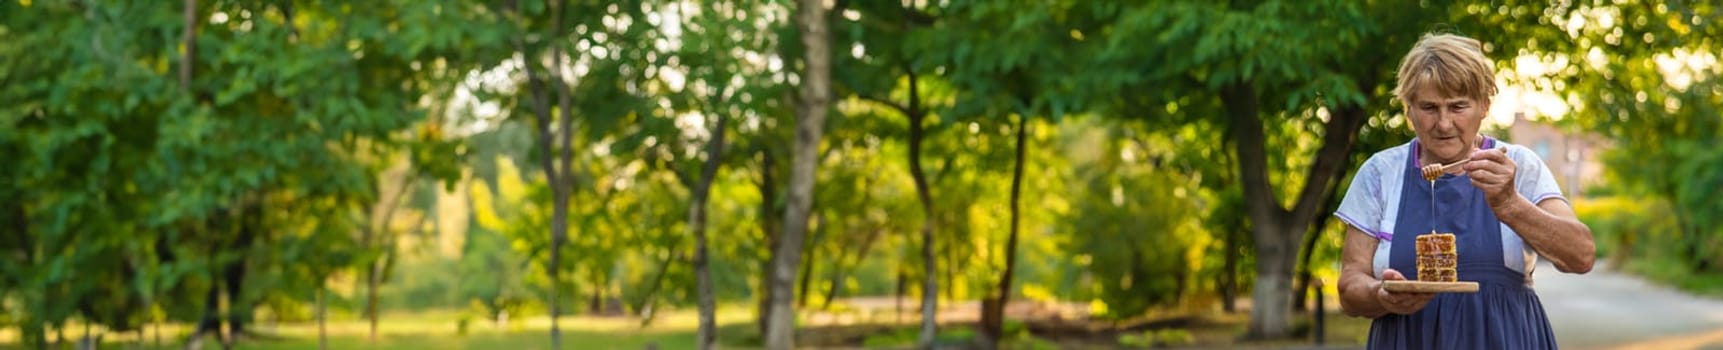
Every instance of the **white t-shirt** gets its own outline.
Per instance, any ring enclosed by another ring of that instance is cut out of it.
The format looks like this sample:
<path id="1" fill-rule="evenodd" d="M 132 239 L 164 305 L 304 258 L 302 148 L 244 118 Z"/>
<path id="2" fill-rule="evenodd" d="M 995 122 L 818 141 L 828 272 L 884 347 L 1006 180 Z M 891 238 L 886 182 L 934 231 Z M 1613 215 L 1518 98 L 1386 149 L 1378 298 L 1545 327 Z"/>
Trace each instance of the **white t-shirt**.
<path id="1" fill-rule="evenodd" d="M 1413 143 L 1409 142 L 1374 154 L 1358 171 L 1345 194 L 1335 215 L 1344 222 L 1378 239 L 1373 265 L 1375 275 L 1378 279 L 1389 265 L 1389 253 L 1393 243 L 1385 238 L 1397 223 L 1400 200 Z M 1520 194 L 1535 204 L 1552 199 L 1567 200 L 1551 172 L 1540 156 L 1528 148 L 1494 139 L 1494 148 L 1507 148 L 1507 156 L 1516 164 L 1515 187 Z M 1504 264 L 1511 269 L 1526 274 L 1527 286 L 1531 284 L 1531 275 L 1539 255 L 1524 243 L 1520 236 L 1504 223 L 1500 227 Z"/>

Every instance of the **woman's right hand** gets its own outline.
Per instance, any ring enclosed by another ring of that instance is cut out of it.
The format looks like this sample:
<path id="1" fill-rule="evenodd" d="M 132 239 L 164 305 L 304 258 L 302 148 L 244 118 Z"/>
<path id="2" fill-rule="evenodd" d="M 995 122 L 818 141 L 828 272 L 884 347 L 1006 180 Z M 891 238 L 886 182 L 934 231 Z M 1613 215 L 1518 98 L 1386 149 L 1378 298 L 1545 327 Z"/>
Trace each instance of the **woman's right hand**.
<path id="1" fill-rule="evenodd" d="M 1376 297 L 1380 305 L 1388 311 L 1396 314 L 1409 315 L 1417 312 L 1426 306 L 1434 297 L 1435 293 L 1412 293 L 1390 292 L 1381 287 L 1382 283 L 1378 282 Z M 1386 269 L 1383 273 L 1382 281 L 1393 280 L 1405 280 L 1404 276 L 1399 272 L 1393 269 Z"/>

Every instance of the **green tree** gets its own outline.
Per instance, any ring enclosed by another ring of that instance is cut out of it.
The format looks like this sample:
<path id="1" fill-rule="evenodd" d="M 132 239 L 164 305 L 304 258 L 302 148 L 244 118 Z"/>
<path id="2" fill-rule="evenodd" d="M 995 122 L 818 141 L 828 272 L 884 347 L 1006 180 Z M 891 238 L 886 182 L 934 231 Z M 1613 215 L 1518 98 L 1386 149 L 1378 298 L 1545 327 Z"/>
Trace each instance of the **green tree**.
<path id="1" fill-rule="evenodd" d="M 885 2 L 846 2 L 835 7 L 845 12 L 846 18 L 839 27 L 850 48 L 860 47 L 863 54 L 836 55 L 843 70 L 834 72 L 835 78 L 849 94 L 887 106 L 906 118 L 907 166 L 922 208 L 923 220 L 920 230 L 920 263 L 922 267 L 921 298 L 922 325 L 917 344 L 922 347 L 930 347 L 937 331 L 936 317 L 938 301 L 938 268 L 936 255 L 935 226 L 938 217 L 929 177 L 922 162 L 929 123 L 938 121 L 928 119 L 934 109 L 927 103 L 923 90 L 930 77 L 939 75 L 940 70 L 909 49 L 913 42 L 928 40 L 915 36 L 928 30 L 939 10 L 933 7 L 919 8 Z M 849 11 L 855 11 L 859 18 L 848 18 Z M 900 279 L 908 273 L 900 271 Z M 904 97 L 896 97 L 900 90 Z M 838 49 L 845 45 L 833 45 Z"/>
<path id="2" fill-rule="evenodd" d="M 1096 93 L 1112 94 L 1107 88 L 1123 72 L 1106 70 L 1107 66 L 1082 65 L 1099 46 L 1084 44 L 1085 35 L 1102 35 L 1103 18 L 1093 15 L 1106 11 L 1094 11 L 1069 2 L 1041 2 L 1026 10 L 1022 5 L 997 2 L 971 1 L 955 3 L 943 10 L 947 12 L 927 33 L 945 33 L 930 37 L 914 49 L 952 69 L 948 76 L 961 97 L 950 113 L 960 115 L 1016 116 L 1016 121 L 998 120 L 1013 129 L 1008 231 L 1005 241 L 1003 266 L 992 291 L 985 294 L 981 318 L 984 344 L 993 345 L 1002 334 L 1003 309 L 1010 299 L 1015 274 L 1021 217 L 1019 206 L 1027 154 L 1030 148 L 1029 130 L 1032 118 L 1041 117 L 1057 123 L 1066 115 L 1087 104 L 1086 95 Z"/>
<path id="3" fill-rule="evenodd" d="M 642 74 L 653 56 L 648 48 L 630 44 L 650 41 L 655 30 L 638 2 L 616 3 L 563 2 L 554 0 L 547 3 L 540 1 L 508 2 L 500 9 L 515 28 L 510 41 L 520 58 L 518 62 L 526 78 L 526 88 L 517 90 L 522 96 L 516 106 L 527 107 L 521 113 L 531 117 L 538 131 L 535 143 L 539 167 L 550 187 L 552 200 L 547 269 L 550 287 L 551 347 L 559 347 L 561 342 L 558 316 L 561 310 L 563 255 L 570 225 L 568 212 L 575 194 L 576 172 L 574 168 L 575 139 L 596 140 L 626 120 L 637 117 L 643 102 L 629 87 L 644 80 Z M 575 76 L 564 76 L 571 70 Z"/>
<path id="4" fill-rule="evenodd" d="M 5 65 L 4 80 L 30 81 L 0 89 L 6 107 L 0 141 L 17 162 L 7 179 L 31 192 L 6 191 L 23 236 L 7 249 L 19 253 L 15 282 L 5 292 L 27 302 L 24 339 L 42 346 L 45 326 L 62 324 L 75 314 L 121 331 L 137 329 L 150 309 L 160 306 L 170 318 L 188 320 L 201 311 L 211 321 L 218 310 L 207 304 L 224 289 L 232 306 L 228 318 L 236 334 L 243 334 L 251 308 L 267 298 L 313 299 L 330 273 L 363 260 L 347 236 L 360 226 L 348 215 L 376 198 L 366 159 L 401 145 L 395 135 L 425 117 L 426 109 L 415 101 L 449 87 L 436 81 L 486 58 L 469 48 L 496 35 L 480 26 L 420 26 L 452 18 L 462 4 L 454 2 L 381 2 L 352 5 L 291 2 L 186 1 L 183 5 L 52 2 L 1 3 L 5 56 L 23 58 Z M 287 287 L 240 289 L 244 285 Z M 61 34 L 85 39 L 65 42 Z"/>
<path id="5" fill-rule="evenodd" d="M 831 32 L 828 23 L 828 10 L 819 1 L 801 0 L 796 3 L 795 25 L 804 54 L 797 95 L 795 145 L 792 149 L 791 173 L 783 229 L 774 249 L 776 257 L 771 272 L 771 305 L 765 338 L 766 348 L 785 349 L 794 348 L 794 310 L 791 304 L 797 267 L 800 262 L 803 240 L 812 208 L 819 149 L 826 115 L 830 107 L 832 88 Z"/>
<path id="6" fill-rule="evenodd" d="M 774 32 L 785 25 L 768 14 L 781 10 L 771 2 L 751 1 L 707 3 L 729 11 L 696 10 L 683 4 L 671 4 L 669 18 L 682 24 L 682 34 L 667 44 L 676 46 L 667 62 L 657 63 L 659 72 L 673 72 L 679 80 L 660 79 L 652 88 L 666 98 L 670 108 L 647 118 L 638 131 L 623 142 L 623 147 L 645 146 L 645 158 L 675 177 L 688 190 L 690 203 L 687 225 L 694 242 L 693 262 L 700 319 L 697 337 L 698 348 L 706 349 L 716 346 L 715 295 L 707 235 L 712 188 L 724 163 L 739 165 L 748 153 L 736 152 L 738 147 L 726 137 L 734 128 L 763 133 L 763 124 L 785 111 L 780 97 L 789 85 L 782 82 L 787 74 L 777 53 L 779 36 L 770 35 L 737 36 L 732 33 L 762 30 Z M 700 155 L 689 151 L 697 148 L 705 150 Z M 737 122 L 746 123 L 749 127 L 737 128 Z M 644 138 L 652 138 L 652 143 L 646 146 Z M 753 147 L 745 142 L 741 147 Z M 739 136 L 755 137 L 750 133 Z"/>
<path id="7" fill-rule="evenodd" d="M 1615 147 L 1603 159 L 1610 174 L 1632 193 L 1668 202 L 1677 228 L 1671 250 L 1692 272 L 1715 273 L 1723 259 L 1723 252 L 1715 249 L 1723 238 L 1716 219 L 1723 209 L 1715 200 L 1717 184 L 1723 182 L 1722 161 L 1711 148 L 1723 135 L 1723 114 L 1716 108 L 1723 89 L 1723 71 L 1717 70 L 1717 38 L 1723 31 L 1716 21 L 1723 16 L 1723 7 L 1709 3 L 1632 2 L 1611 4 L 1576 4 L 1546 7 L 1536 3 L 1513 3 L 1496 12 L 1481 12 L 1475 20 L 1479 26 L 1512 26 L 1522 28 L 1522 35 L 1495 37 L 1491 42 L 1505 52 L 1517 54 L 1513 63 L 1536 62 L 1538 66 L 1516 75 L 1517 82 L 1536 90 L 1557 94 L 1572 108 L 1560 123 L 1606 136 Z"/>
<path id="8" fill-rule="evenodd" d="M 1224 128 L 1236 159 L 1232 158 L 1255 245 L 1256 278 L 1250 334 L 1260 337 L 1279 337 L 1287 334 L 1292 284 L 1299 244 L 1316 226 L 1356 151 L 1357 137 L 1372 118 L 1384 118 L 1368 111 L 1390 110 L 1386 93 L 1397 58 L 1436 18 L 1412 17 L 1422 8 L 1417 4 L 1365 4 L 1349 2 L 1292 2 L 1267 1 L 1240 3 L 1176 3 L 1128 10 L 1120 16 L 1107 49 L 1100 56 L 1106 61 L 1140 68 L 1138 78 L 1126 82 L 1128 87 L 1149 84 L 1166 89 L 1144 97 L 1180 110 L 1215 110 L 1213 123 Z M 1295 140 L 1319 139 L 1303 170 L 1286 169 L 1277 177 L 1266 156 L 1290 150 L 1269 142 L 1282 128 L 1264 125 L 1294 125 Z M 1129 38 L 1151 38 L 1146 46 Z"/>
<path id="9" fill-rule="evenodd" d="M 1199 196 L 1200 182 L 1184 181 L 1192 169 L 1178 169 L 1180 162 L 1175 160 L 1176 143 L 1192 141 L 1180 138 L 1199 135 L 1192 133 L 1175 134 L 1146 133 L 1130 128 L 1092 128 L 1076 136 L 1069 146 L 1097 156 L 1075 164 L 1077 190 L 1067 221 L 1073 234 L 1065 249 L 1086 258 L 1081 262 L 1093 274 L 1095 295 L 1106 304 L 1105 317 L 1127 318 L 1142 314 L 1151 307 L 1173 305 L 1196 290 L 1194 277 L 1201 253 L 1213 237 L 1202 233 Z"/>

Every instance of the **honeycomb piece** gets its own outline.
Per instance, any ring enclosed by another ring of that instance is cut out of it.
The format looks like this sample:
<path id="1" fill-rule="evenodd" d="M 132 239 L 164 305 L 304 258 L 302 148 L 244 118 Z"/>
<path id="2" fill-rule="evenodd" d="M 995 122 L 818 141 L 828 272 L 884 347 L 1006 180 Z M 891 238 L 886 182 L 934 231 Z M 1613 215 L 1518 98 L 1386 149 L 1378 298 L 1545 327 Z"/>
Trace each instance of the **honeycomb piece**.
<path id="1" fill-rule="evenodd" d="M 1450 233 L 1432 233 L 1418 236 L 1416 240 L 1417 261 L 1417 279 L 1422 281 L 1443 282 L 1457 282 L 1457 249 L 1455 242 L 1454 235 Z"/>

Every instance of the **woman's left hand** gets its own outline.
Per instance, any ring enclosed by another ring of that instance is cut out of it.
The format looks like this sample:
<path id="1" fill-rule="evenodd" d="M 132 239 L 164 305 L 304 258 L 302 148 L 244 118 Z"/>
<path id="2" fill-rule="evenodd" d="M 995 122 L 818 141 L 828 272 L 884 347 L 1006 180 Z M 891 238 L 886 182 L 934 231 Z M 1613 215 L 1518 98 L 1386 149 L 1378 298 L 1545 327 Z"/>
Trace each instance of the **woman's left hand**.
<path id="1" fill-rule="evenodd" d="M 1514 181 L 1517 169 L 1516 164 L 1505 155 L 1505 149 L 1489 149 L 1487 150 L 1475 150 L 1470 157 L 1471 161 L 1464 164 L 1462 169 L 1467 172 L 1472 184 L 1483 191 L 1487 201 L 1492 208 L 1498 208 L 1509 203 L 1517 196 Z"/>

